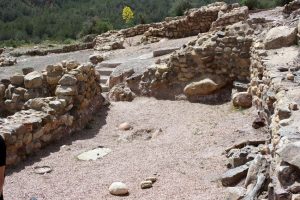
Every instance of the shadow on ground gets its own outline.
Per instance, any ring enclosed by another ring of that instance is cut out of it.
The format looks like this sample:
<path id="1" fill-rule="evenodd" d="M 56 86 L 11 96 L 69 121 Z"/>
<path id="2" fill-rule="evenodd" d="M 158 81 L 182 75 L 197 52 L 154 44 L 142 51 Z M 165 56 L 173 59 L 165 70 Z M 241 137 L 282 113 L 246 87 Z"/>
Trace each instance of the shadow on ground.
<path id="1" fill-rule="evenodd" d="M 32 166 L 35 163 L 41 161 L 41 159 L 46 157 L 50 155 L 51 153 L 58 152 L 63 145 L 72 145 L 72 143 L 78 140 L 85 140 L 93 138 L 98 134 L 100 129 L 105 125 L 106 125 L 106 118 L 108 114 L 109 108 L 108 106 L 105 106 L 96 111 L 94 119 L 93 118 L 89 124 L 87 124 L 86 128 L 80 131 L 67 135 L 59 140 L 53 142 L 53 143 L 46 146 L 42 149 L 29 157 L 26 160 L 22 161 L 15 166 L 13 166 L 9 167 L 6 171 L 6 175 L 8 176 L 14 173 L 19 172 L 24 169 L 28 166 Z"/>

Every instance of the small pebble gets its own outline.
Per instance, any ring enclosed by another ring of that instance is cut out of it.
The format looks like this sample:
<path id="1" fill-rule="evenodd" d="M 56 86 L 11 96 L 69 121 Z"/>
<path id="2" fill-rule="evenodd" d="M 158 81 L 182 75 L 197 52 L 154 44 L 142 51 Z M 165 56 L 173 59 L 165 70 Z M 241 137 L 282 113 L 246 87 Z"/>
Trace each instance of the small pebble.
<path id="1" fill-rule="evenodd" d="M 294 75 L 292 73 L 288 73 L 287 76 L 287 80 L 293 81 L 294 79 Z"/>
<path id="2" fill-rule="evenodd" d="M 127 185 L 121 182 L 114 182 L 114 184 L 113 182 L 109 188 L 109 192 L 113 195 L 120 196 L 127 195 L 129 192 L 129 190 L 127 186 L 125 186 Z"/>
<path id="3" fill-rule="evenodd" d="M 119 125 L 119 130 L 127 131 L 128 130 L 132 129 L 132 126 L 128 123 L 126 122 Z"/>
<path id="4" fill-rule="evenodd" d="M 152 181 L 150 182 L 154 183 L 158 180 L 157 179 L 156 177 L 149 177 L 145 179 L 147 180 L 145 181 Z"/>
<path id="5" fill-rule="evenodd" d="M 142 181 L 141 184 L 141 188 L 144 189 L 148 189 L 152 187 L 152 181 Z"/>

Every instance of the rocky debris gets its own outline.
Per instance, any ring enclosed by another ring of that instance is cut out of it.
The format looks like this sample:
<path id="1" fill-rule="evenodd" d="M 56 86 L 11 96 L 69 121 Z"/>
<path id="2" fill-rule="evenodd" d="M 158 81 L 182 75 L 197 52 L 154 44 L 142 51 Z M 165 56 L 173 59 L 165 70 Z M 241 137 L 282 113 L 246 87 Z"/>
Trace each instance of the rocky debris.
<path id="1" fill-rule="evenodd" d="M 242 148 L 234 148 L 232 149 L 227 153 L 228 161 L 227 167 L 229 168 L 233 168 L 241 166 L 254 159 L 256 155 L 259 151 L 259 149 L 260 148 L 248 145 Z"/>
<path id="2" fill-rule="evenodd" d="M 127 122 L 123 122 L 125 123 L 120 124 L 118 128 L 118 129 L 123 131 L 127 131 L 133 128 L 132 127 L 128 122 Z"/>
<path id="3" fill-rule="evenodd" d="M 162 130 L 160 129 L 141 129 L 131 132 L 123 133 L 119 135 L 118 141 L 128 142 L 132 142 L 134 140 L 146 140 L 144 141 L 150 140 L 154 138 L 157 138 L 162 132 Z M 121 128 L 120 130 L 122 130 Z"/>
<path id="4" fill-rule="evenodd" d="M 3 67 L 15 65 L 17 63 L 17 59 L 15 58 L 4 56 L 0 56 L 0 67 Z"/>
<path id="5" fill-rule="evenodd" d="M 78 161 L 79 160 L 86 161 L 90 161 L 90 160 L 94 161 L 103 157 L 109 154 L 112 150 L 108 148 L 98 148 L 91 150 L 83 153 L 77 156 Z"/>
<path id="6" fill-rule="evenodd" d="M 227 166 L 231 168 L 222 176 L 221 182 L 225 186 L 232 186 L 238 184 L 241 180 L 245 178 L 244 187 L 237 186 L 233 188 L 229 188 L 228 193 L 229 193 L 228 198 L 231 199 L 243 199 L 247 200 L 256 199 L 262 194 L 262 190 L 264 186 L 266 181 L 269 177 L 269 170 L 270 162 L 267 158 L 269 157 L 269 151 L 265 151 L 263 145 L 259 143 L 252 143 L 259 146 L 246 145 L 248 146 L 242 147 L 247 143 L 242 143 L 234 146 L 226 150 L 228 159 L 231 164 Z M 260 154 L 264 151 L 264 155 Z M 241 147 L 243 148 L 236 148 Z M 261 199 L 262 197 L 258 198 Z"/>
<path id="7" fill-rule="evenodd" d="M 102 51 L 107 51 L 119 49 L 124 49 L 124 44 L 125 38 L 122 36 L 121 36 L 114 32 L 110 32 L 103 34 L 96 37 L 94 41 L 95 46 L 94 47 L 95 50 Z"/>
<path id="8" fill-rule="evenodd" d="M 232 99 L 233 103 L 234 106 L 240 108 L 248 108 L 252 107 L 252 95 L 247 92 L 242 92 L 234 94 Z"/>
<path id="9" fill-rule="evenodd" d="M 108 96 L 109 100 L 114 101 L 129 101 L 129 102 L 133 101 L 136 95 L 131 90 L 131 89 L 124 84 L 122 83 L 116 85 L 109 91 Z"/>
<path id="10" fill-rule="evenodd" d="M 97 65 L 97 64 L 102 62 L 104 59 L 102 55 L 100 54 L 94 54 L 90 56 L 89 59 L 92 64 Z"/>
<path id="11" fill-rule="evenodd" d="M 297 30 L 296 28 L 290 28 L 286 26 L 281 26 L 273 28 L 267 33 L 267 34 L 264 41 L 265 47 L 267 49 L 276 49 L 284 47 L 287 47 L 296 44 Z"/>
<path id="12" fill-rule="evenodd" d="M 127 195 L 129 194 L 129 190 L 127 186 L 125 186 L 127 185 L 121 182 L 115 182 L 111 184 L 109 188 L 109 190 L 110 194 L 118 196 L 122 196 Z"/>

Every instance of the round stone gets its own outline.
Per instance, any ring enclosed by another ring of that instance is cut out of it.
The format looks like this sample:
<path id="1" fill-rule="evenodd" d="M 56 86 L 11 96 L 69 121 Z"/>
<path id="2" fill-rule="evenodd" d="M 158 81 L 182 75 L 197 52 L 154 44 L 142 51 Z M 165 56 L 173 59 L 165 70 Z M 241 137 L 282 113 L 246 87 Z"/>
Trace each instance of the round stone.
<path id="1" fill-rule="evenodd" d="M 126 131 L 131 129 L 132 127 L 129 123 L 125 122 L 119 125 L 119 130 L 121 130 Z"/>
<path id="2" fill-rule="evenodd" d="M 120 196 L 127 195 L 129 192 L 129 190 L 127 186 L 125 186 L 127 185 L 121 182 L 114 182 L 114 184 L 113 182 L 109 188 L 109 192 L 113 195 Z"/>
<path id="3" fill-rule="evenodd" d="M 142 181 L 141 184 L 141 189 L 148 189 L 152 187 L 153 182 L 150 180 L 146 181 Z"/>

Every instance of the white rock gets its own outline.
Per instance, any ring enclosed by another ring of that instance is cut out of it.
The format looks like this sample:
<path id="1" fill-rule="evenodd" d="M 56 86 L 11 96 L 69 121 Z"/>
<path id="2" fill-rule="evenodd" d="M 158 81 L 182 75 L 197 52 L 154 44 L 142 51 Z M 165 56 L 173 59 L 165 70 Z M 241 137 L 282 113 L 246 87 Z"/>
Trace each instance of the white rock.
<path id="1" fill-rule="evenodd" d="M 127 195 L 129 192 L 129 190 L 127 186 L 125 186 L 127 185 L 121 182 L 114 182 L 114 184 L 113 182 L 109 188 L 109 192 L 113 195 L 121 196 L 123 195 Z"/>
<path id="2" fill-rule="evenodd" d="M 87 161 L 92 160 L 94 161 L 105 156 L 111 152 L 111 149 L 107 148 L 97 148 L 83 153 L 77 156 L 77 158 L 80 160 Z"/>
<path id="3" fill-rule="evenodd" d="M 119 125 L 119 130 L 121 130 L 126 131 L 131 129 L 132 127 L 129 123 L 125 122 Z"/>

